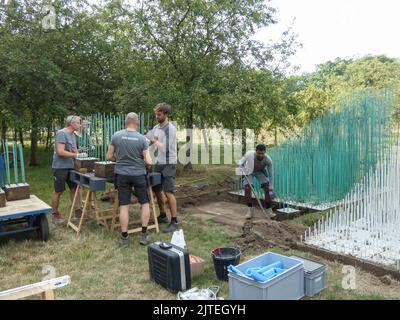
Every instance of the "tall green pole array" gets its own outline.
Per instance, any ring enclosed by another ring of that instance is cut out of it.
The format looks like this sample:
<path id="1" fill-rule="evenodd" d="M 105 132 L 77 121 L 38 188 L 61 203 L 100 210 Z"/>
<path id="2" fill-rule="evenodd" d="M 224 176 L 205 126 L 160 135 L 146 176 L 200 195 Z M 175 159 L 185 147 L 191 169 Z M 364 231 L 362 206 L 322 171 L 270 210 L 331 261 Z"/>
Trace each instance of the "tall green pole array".
<path id="1" fill-rule="evenodd" d="M 105 161 L 109 142 L 111 141 L 111 138 L 114 133 L 125 128 L 125 115 L 120 114 L 120 115 L 103 114 L 97 113 L 84 118 L 88 123 L 81 137 L 78 137 L 77 140 L 79 147 L 87 150 L 88 157 L 94 157 L 100 159 L 101 161 Z M 148 130 L 151 123 L 151 114 L 139 113 L 139 132 L 143 134 L 144 132 Z M 147 118 L 147 130 L 146 127 L 146 116 Z"/>
<path id="2" fill-rule="evenodd" d="M 350 97 L 342 101 L 334 108 L 321 117 L 314 120 L 295 137 L 268 151 L 273 160 L 274 168 L 274 191 L 281 202 L 288 203 L 325 204 L 343 199 L 356 183 L 360 182 L 371 170 L 375 170 L 378 161 L 390 155 L 395 141 L 392 129 L 392 122 L 393 100 L 391 94 L 378 92 L 373 93 L 369 92 Z M 262 196 L 263 192 L 258 182 L 254 181 L 257 190 Z M 241 188 L 240 184 L 236 182 L 236 188 Z"/>
<path id="3" fill-rule="evenodd" d="M 275 178 L 275 190 L 280 200 L 311 203 L 317 204 L 327 202 L 331 202 L 341 199 L 349 192 L 356 182 L 360 181 L 369 171 L 375 169 L 378 160 L 391 145 L 391 123 L 392 101 L 389 95 L 382 95 L 369 93 L 362 96 L 353 97 L 341 102 L 339 106 L 312 122 L 309 127 L 303 129 L 299 136 L 289 140 L 269 152 L 274 164 Z"/>

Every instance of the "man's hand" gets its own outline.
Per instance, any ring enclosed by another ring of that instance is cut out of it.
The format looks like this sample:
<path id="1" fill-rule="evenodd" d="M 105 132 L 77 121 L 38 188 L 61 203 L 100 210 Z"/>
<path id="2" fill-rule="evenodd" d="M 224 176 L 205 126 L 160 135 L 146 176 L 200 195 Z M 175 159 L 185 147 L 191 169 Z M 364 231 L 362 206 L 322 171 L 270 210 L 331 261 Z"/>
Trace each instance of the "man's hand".
<path id="1" fill-rule="evenodd" d="M 159 144 L 159 140 L 158 137 L 153 137 L 155 138 L 150 139 L 151 144 L 159 145 L 157 144 Z"/>
<path id="2" fill-rule="evenodd" d="M 246 173 L 244 168 L 240 166 L 235 169 L 235 174 L 240 176 L 249 175 L 249 173 Z"/>

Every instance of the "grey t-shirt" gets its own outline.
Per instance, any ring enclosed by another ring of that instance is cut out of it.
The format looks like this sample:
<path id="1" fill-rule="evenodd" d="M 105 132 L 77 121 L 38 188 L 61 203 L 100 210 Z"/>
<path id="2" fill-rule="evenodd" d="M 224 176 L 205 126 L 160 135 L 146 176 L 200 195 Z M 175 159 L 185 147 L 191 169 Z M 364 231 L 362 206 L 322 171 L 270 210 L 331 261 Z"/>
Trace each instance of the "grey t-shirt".
<path id="1" fill-rule="evenodd" d="M 269 155 L 265 154 L 265 156 L 262 160 L 258 160 L 255 151 L 248 151 L 242 159 L 240 160 L 239 165 L 243 167 L 246 174 L 249 174 L 259 172 L 265 172 L 269 180 L 269 186 L 274 189 L 274 172 L 272 159 Z"/>
<path id="2" fill-rule="evenodd" d="M 150 131 L 146 135 L 148 139 L 152 139 L 160 141 L 163 144 L 164 148 L 158 148 L 158 152 L 156 160 L 157 164 L 177 164 L 177 132 L 176 128 L 170 121 L 167 125 L 162 128 L 158 124 Z"/>
<path id="3" fill-rule="evenodd" d="M 69 133 L 65 128 L 58 131 L 55 138 L 55 142 L 53 159 L 52 168 L 55 169 L 74 169 L 74 159 L 65 157 L 59 156 L 56 151 L 57 145 L 58 143 L 65 144 L 65 151 L 72 152 L 73 148 L 76 148 L 77 144 L 76 142 L 76 138 L 74 133 Z"/>
<path id="4" fill-rule="evenodd" d="M 135 131 L 130 131 L 125 129 L 115 133 L 112 137 L 110 144 L 114 146 L 115 150 L 116 162 L 115 173 L 120 175 L 135 176 L 146 175 L 146 170 L 143 155 L 143 151 L 148 149 L 148 144 L 147 140 L 144 136 L 139 133 Z"/>

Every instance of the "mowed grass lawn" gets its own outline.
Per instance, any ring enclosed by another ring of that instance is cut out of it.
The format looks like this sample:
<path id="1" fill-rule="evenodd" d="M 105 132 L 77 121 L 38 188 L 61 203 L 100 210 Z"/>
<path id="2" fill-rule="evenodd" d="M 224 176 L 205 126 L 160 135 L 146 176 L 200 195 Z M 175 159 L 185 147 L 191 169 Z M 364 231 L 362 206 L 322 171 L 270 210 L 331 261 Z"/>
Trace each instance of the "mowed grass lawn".
<path id="1" fill-rule="evenodd" d="M 54 270 L 56 276 L 69 275 L 71 279 L 71 285 L 57 291 L 57 298 L 64 299 L 175 299 L 176 295 L 170 293 L 150 280 L 148 268 L 147 248 L 139 245 L 139 234 L 131 235 L 131 245 L 127 248 L 120 248 L 118 243 L 119 231 L 110 232 L 89 219 L 85 224 L 82 233 L 78 238 L 72 229 L 66 227 L 66 223 L 54 225 L 49 214 L 50 240 L 44 243 L 37 240 L 35 234 L 8 239 L 0 243 L 0 291 L 40 281 L 49 274 L 48 270 Z M 227 297 L 227 284 L 217 280 L 209 253 L 211 248 L 217 245 L 225 246 L 231 243 L 230 235 L 223 231 L 222 227 L 206 225 L 188 216 L 182 216 L 182 223 L 185 234 L 185 238 L 190 254 L 201 256 L 207 261 L 205 273 L 194 281 L 193 286 L 206 287 L 215 284 L 221 286 L 221 295 Z M 51 167 L 52 151 L 39 150 L 40 166 L 32 168 L 27 168 L 27 179 L 31 187 L 31 192 L 47 203 L 51 204 L 51 194 L 53 190 L 53 181 Z M 220 177 L 218 172 L 214 170 L 196 170 L 195 178 L 203 183 L 226 178 L 227 170 L 225 169 Z M 67 192 L 64 192 L 60 206 L 60 211 L 66 219 L 71 204 Z M 151 241 L 170 240 L 171 234 L 156 233 L 151 229 Z M 176 181 L 179 185 L 191 182 L 186 175 Z"/>
<path id="2" fill-rule="evenodd" d="M 82 233 L 78 238 L 72 229 L 66 227 L 66 223 L 59 225 L 50 224 L 50 240 L 45 243 L 38 241 L 35 236 L 15 238 L 0 242 L 0 291 L 40 281 L 45 277 L 69 275 L 72 283 L 67 287 L 57 290 L 56 294 L 58 299 L 176 299 L 176 295 L 172 294 L 150 280 L 148 268 L 147 249 L 139 245 L 139 233 L 131 237 L 131 245 L 127 248 L 120 248 L 118 244 L 119 232 L 111 232 L 89 220 L 85 225 Z M 202 257 L 206 262 L 204 274 L 192 281 L 192 287 L 206 288 L 212 285 L 218 285 L 221 289 L 218 296 L 229 299 L 228 284 L 217 279 L 212 261 L 209 255 L 211 249 L 217 246 L 232 246 L 235 241 L 222 225 L 210 224 L 198 219 L 192 215 L 186 214 L 181 217 L 185 238 L 190 254 Z M 381 288 L 375 292 L 368 283 L 356 290 L 343 290 L 342 285 L 342 265 L 335 263 L 328 263 L 328 288 L 321 294 L 317 295 L 313 299 L 380 299 L 396 297 L 397 292 L 388 294 Z M 40 150 L 40 166 L 27 169 L 28 182 L 31 186 L 31 192 L 49 204 L 53 187 L 51 164 L 52 152 Z M 215 167 L 195 171 L 193 179 L 186 175 L 178 178 L 177 184 L 188 184 L 191 180 L 210 181 L 224 180 L 229 174 L 230 169 L 224 166 L 213 166 Z M 70 201 L 67 194 L 63 194 L 60 210 L 65 218 L 70 209 Z M 170 240 L 171 236 L 151 231 L 151 241 Z M 242 261 L 268 250 L 258 249 L 254 251 L 248 250 L 242 256 Z M 283 254 L 297 254 L 305 256 L 309 255 L 291 250 Z M 370 279 L 369 275 L 361 272 L 362 279 Z M 300 219 L 292 223 L 303 223 Z M 282 252 L 278 248 L 272 251 Z M 52 270 L 50 275 L 48 270 Z"/>

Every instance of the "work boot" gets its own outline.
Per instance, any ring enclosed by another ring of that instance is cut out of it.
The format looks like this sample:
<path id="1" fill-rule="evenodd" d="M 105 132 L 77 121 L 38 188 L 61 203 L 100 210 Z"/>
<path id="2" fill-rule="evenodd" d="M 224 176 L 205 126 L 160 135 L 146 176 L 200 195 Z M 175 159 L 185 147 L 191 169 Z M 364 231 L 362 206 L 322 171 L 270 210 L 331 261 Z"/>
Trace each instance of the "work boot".
<path id="1" fill-rule="evenodd" d="M 245 217 L 246 219 L 250 219 L 253 218 L 254 214 L 254 208 L 252 207 L 248 207 L 247 210 Z"/>
<path id="2" fill-rule="evenodd" d="M 130 236 L 124 237 L 121 235 L 120 239 L 119 244 L 121 248 L 125 248 L 128 247 L 129 243 L 129 237 Z"/>
<path id="3" fill-rule="evenodd" d="M 276 215 L 273 211 L 272 208 L 269 208 L 265 210 L 267 214 L 268 214 L 270 218 L 272 218 L 276 217 Z"/>
<path id="4" fill-rule="evenodd" d="M 140 244 L 144 246 L 147 246 L 149 243 L 149 236 L 147 232 L 145 233 L 141 233 L 141 237 Z"/>
<path id="5" fill-rule="evenodd" d="M 169 226 L 162 231 L 165 233 L 171 233 L 180 229 L 180 227 L 178 223 L 173 221 L 170 221 L 172 222 L 168 225 Z"/>

